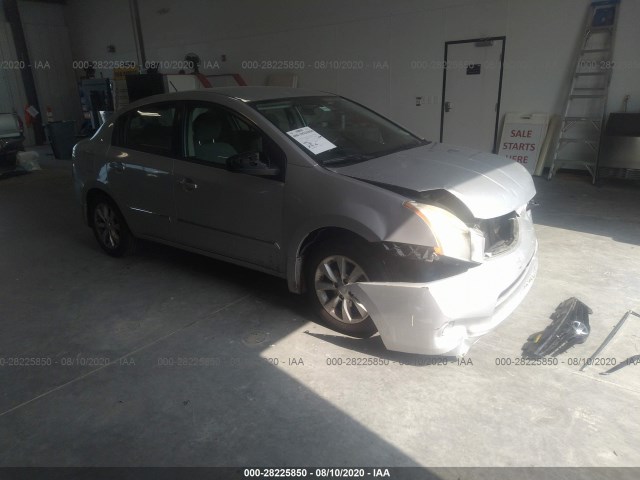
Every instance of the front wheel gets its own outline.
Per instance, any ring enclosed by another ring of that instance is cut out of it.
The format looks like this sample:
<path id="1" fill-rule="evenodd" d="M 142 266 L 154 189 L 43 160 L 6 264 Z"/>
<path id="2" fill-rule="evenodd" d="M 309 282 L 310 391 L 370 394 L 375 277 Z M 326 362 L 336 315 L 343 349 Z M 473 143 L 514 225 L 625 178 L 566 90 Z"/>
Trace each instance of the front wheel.
<path id="1" fill-rule="evenodd" d="M 366 309 L 356 298 L 352 297 L 348 291 L 348 285 L 358 282 L 379 281 L 384 280 L 384 273 L 381 267 L 375 263 L 375 256 L 367 244 L 363 242 L 352 243 L 345 239 L 344 243 L 328 242 L 318 245 L 312 252 L 306 262 L 306 287 L 308 300 L 312 308 L 321 319 L 332 328 L 344 334 L 361 338 L 367 338 L 374 334 L 377 330 Z"/>

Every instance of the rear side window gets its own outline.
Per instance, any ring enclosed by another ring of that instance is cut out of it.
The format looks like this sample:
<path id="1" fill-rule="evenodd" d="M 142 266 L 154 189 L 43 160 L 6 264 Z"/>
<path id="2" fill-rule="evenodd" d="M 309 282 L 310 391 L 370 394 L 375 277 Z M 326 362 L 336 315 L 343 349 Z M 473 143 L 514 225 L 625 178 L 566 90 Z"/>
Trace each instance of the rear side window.
<path id="1" fill-rule="evenodd" d="M 176 109 L 175 105 L 153 105 L 141 107 L 128 113 L 118 120 L 118 145 L 127 148 L 161 155 L 174 156 L 176 149 L 176 137 L 175 133 Z"/>

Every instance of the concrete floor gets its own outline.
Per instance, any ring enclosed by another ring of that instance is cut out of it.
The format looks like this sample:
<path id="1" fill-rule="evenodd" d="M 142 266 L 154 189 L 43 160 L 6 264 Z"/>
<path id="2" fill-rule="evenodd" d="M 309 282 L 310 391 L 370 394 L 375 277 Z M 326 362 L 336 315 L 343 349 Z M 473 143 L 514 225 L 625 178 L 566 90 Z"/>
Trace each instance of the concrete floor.
<path id="1" fill-rule="evenodd" d="M 539 208 L 535 212 L 540 245 L 540 273 L 532 291 L 517 311 L 493 333 L 481 339 L 470 351 L 471 365 L 420 365 L 425 358 L 386 352 L 378 338 L 359 340 L 343 337 L 314 322 L 300 297 L 288 293 L 285 281 L 162 246 L 145 243 L 136 255 L 118 261 L 101 253 L 89 229 L 83 226 L 71 190 L 69 163 L 41 157 L 44 170 L 0 182 L 0 358 L 49 358 L 51 366 L 0 366 L 0 466 L 139 465 L 174 466 L 328 466 L 640 466 L 640 412 L 640 376 L 633 366 L 606 378 L 597 374 L 605 368 L 593 366 L 581 373 L 567 359 L 589 356 L 627 309 L 640 309 L 640 187 L 611 181 L 596 189 L 584 177 L 558 176 L 551 182 L 537 179 Z M 515 359 L 528 335 L 545 327 L 558 302 L 575 295 L 593 309 L 590 340 L 562 356 L 558 366 L 497 366 L 496 358 Z M 602 356 L 621 359 L 640 350 L 640 319 L 633 318 Z M 346 366 L 347 358 L 374 358 L 389 364 L 376 366 Z M 183 360 L 205 365 L 176 365 Z"/>

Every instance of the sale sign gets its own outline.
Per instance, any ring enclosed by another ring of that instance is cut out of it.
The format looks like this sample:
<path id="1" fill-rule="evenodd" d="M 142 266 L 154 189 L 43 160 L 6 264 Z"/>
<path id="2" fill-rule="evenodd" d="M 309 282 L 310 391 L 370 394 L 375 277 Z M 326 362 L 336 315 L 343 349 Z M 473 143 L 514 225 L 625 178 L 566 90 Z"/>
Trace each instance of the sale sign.
<path id="1" fill-rule="evenodd" d="M 533 175 L 539 158 L 541 148 L 547 131 L 548 121 L 548 115 L 544 114 L 531 114 L 527 115 L 510 113 L 506 115 L 498 151 L 499 155 L 505 156 L 521 164 Z"/>

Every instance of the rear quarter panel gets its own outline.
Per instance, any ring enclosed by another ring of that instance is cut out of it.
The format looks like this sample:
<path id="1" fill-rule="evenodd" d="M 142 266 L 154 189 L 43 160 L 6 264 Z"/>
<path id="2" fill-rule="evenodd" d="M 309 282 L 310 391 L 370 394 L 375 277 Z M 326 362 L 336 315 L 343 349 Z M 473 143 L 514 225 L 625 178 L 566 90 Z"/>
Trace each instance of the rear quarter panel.
<path id="1" fill-rule="evenodd" d="M 113 122 L 102 126 L 98 132 L 90 139 L 86 139 L 79 142 L 74 146 L 72 157 L 72 165 L 74 189 L 77 200 L 84 209 L 86 206 L 86 198 L 87 192 L 93 188 L 97 188 L 111 194 L 107 181 L 106 176 L 100 173 L 104 171 L 107 152 L 111 142 L 111 135 L 113 131 Z"/>

